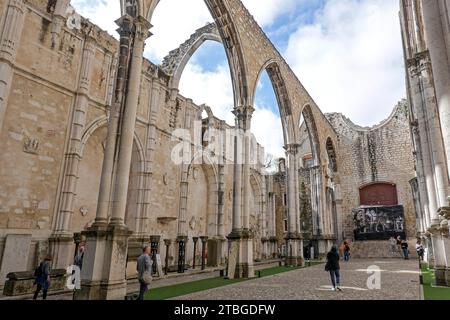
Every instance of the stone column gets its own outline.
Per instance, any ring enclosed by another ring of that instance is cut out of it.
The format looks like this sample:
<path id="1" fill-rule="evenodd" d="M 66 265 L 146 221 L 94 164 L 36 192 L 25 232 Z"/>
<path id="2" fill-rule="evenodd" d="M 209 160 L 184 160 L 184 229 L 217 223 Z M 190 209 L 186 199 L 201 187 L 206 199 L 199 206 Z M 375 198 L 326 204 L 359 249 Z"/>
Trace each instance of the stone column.
<path id="1" fill-rule="evenodd" d="M 193 264 L 192 268 L 195 269 L 196 267 L 196 257 L 197 245 L 199 238 L 197 237 L 193 237 L 193 244 L 194 242 L 193 251 Z"/>
<path id="2" fill-rule="evenodd" d="M 170 239 L 166 239 L 165 238 L 164 243 L 166 247 L 165 260 L 165 275 L 169 274 L 168 273 L 169 267 L 169 253 L 170 249 L 171 241 Z"/>
<path id="3" fill-rule="evenodd" d="M 132 154 L 139 97 L 142 73 L 142 65 L 145 40 L 150 36 L 149 30 L 151 26 L 149 22 L 140 17 L 135 20 L 135 33 L 133 47 L 130 64 L 130 70 L 128 80 L 128 88 L 127 93 L 121 126 L 120 141 L 118 148 L 118 157 L 116 181 L 115 185 L 111 224 L 121 226 L 125 226 L 125 214 L 127 201 Z"/>
<path id="4" fill-rule="evenodd" d="M 188 179 L 189 179 L 188 175 L 189 165 L 184 163 L 180 166 L 182 167 L 181 171 L 180 194 L 180 205 L 179 209 L 178 228 L 178 236 L 187 236 L 187 216 L 188 194 L 188 184 L 189 186 Z"/>
<path id="5" fill-rule="evenodd" d="M 206 246 L 208 239 L 208 237 L 207 236 L 204 236 L 200 237 L 202 244 L 202 257 L 201 266 L 201 270 L 205 270 L 206 268 Z"/>
<path id="6" fill-rule="evenodd" d="M 52 244 L 52 254 L 54 258 L 55 268 L 66 268 L 69 264 L 73 262 L 70 254 L 68 254 L 72 246 L 72 240 L 73 234 L 70 233 L 70 223 L 75 210 L 74 203 L 76 196 L 79 171 L 79 165 L 82 158 L 82 138 L 85 131 L 86 123 L 86 117 L 89 100 L 88 94 L 92 75 L 92 69 L 91 67 L 95 52 L 94 40 L 89 37 L 87 37 L 84 43 L 84 47 L 81 65 L 81 70 L 77 93 L 75 100 L 75 105 L 72 120 L 69 145 L 66 155 L 66 161 L 64 169 L 64 179 L 62 185 L 62 189 L 55 229 L 53 234 L 50 240 Z"/>
<path id="7" fill-rule="evenodd" d="M 439 208 L 446 205 L 446 195 L 448 188 L 448 181 L 447 172 L 439 120 L 434 90 L 431 63 L 428 51 L 417 54 L 414 58 L 407 61 L 410 76 L 411 98 L 417 116 L 417 120 L 413 125 L 417 128 L 413 128 L 414 132 L 420 139 L 420 144 L 418 150 L 421 153 L 422 157 L 428 201 L 428 206 L 430 217 L 429 231 L 431 235 L 433 246 L 435 269 L 444 268 L 445 264 L 445 251 L 441 234 L 439 232 L 440 221 L 438 213 Z M 443 283 L 446 279 L 442 279 L 443 273 L 436 272 L 437 281 Z"/>
<path id="8" fill-rule="evenodd" d="M 285 146 L 287 157 L 287 190 L 288 212 L 288 232 L 285 237 L 288 250 L 287 265 L 301 266 L 304 262 L 303 255 L 303 243 L 299 228 L 299 210 L 298 206 L 299 200 L 298 175 L 297 161 L 298 145 L 294 144 Z"/>
<path id="9" fill-rule="evenodd" d="M 125 15 L 115 22 L 120 26 L 118 31 L 120 35 L 120 45 L 118 63 L 114 96 L 109 114 L 108 131 L 104 155 L 99 193 L 99 197 L 97 207 L 96 218 L 94 226 L 103 227 L 107 224 L 109 211 L 111 204 L 111 196 L 112 190 L 114 165 L 119 132 L 119 127 L 125 96 L 129 65 L 128 61 L 130 56 L 131 48 L 133 25 L 133 17 Z"/>
<path id="10" fill-rule="evenodd" d="M 448 21 L 444 21 L 444 15 L 449 13 L 444 12 L 445 8 L 439 6 L 439 1 L 421 1 L 423 13 L 424 31 L 427 46 L 432 63 L 432 71 L 440 121 L 440 127 L 446 155 L 447 164 L 447 168 L 450 168 L 450 70 L 450 59 L 448 50 L 445 36 L 444 31 L 446 27 L 448 28 Z M 446 196 L 450 196 L 450 192 L 447 185 Z M 447 182 L 450 178 L 447 171 Z"/>
<path id="11" fill-rule="evenodd" d="M 247 136 L 250 132 L 251 124 L 251 119 L 254 109 L 251 107 L 240 106 L 235 108 L 234 113 L 236 117 L 236 131 L 235 144 L 234 182 L 233 201 L 233 229 L 231 233 L 228 237 L 230 244 L 229 260 L 236 260 L 236 269 L 229 271 L 228 277 L 232 278 L 249 278 L 254 277 L 253 256 L 253 237 L 249 230 L 249 200 L 250 184 L 249 180 L 250 174 L 250 142 Z M 231 249 L 234 247 L 233 243 L 237 243 L 238 249 L 236 252 Z M 237 255 L 231 258 L 231 254 Z"/>
<path id="12" fill-rule="evenodd" d="M 185 272 L 186 258 L 186 244 L 188 239 L 187 236 L 178 236 L 177 240 L 178 246 L 178 260 L 177 258 L 178 264 L 178 273 L 183 273 Z"/>
<path id="13" fill-rule="evenodd" d="M 110 116 L 110 125 L 108 129 L 108 139 L 102 172 L 101 188 L 99 198 L 99 207 L 96 222 L 91 229 L 85 232 L 87 242 L 85 256 L 85 261 L 82 271 L 82 289 L 75 294 L 74 299 L 123 300 L 126 294 L 126 263 L 128 243 L 128 239 L 131 233 L 124 223 L 130 170 L 137 109 L 142 70 L 144 42 L 149 35 L 150 23 L 141 17 L 135 18 L 126 15 L 118 20 L 121 36 L 121 47 L 118 76 L 117 74 L 115 107 Z M 115 177 L 114 202 L 112 210 L 112 217 L 108 226 L 106 224 L 109 205 L 109 196 L 111 188 L 113 163 L 115 151 L 115 141 L 119 122 L 121 127 L 121 133 L 118 145 L 118 154 L 117 173 Z M 129 73 L 126 72 L 128 56 L 127 49 L 130 42 L 126 40 L 128 35 L 132 35 L 133 48 L 131 52 Z M 126 96 L 123 100 L 125 84 L 127 85 Z M 121 104 L 124 99 L 124 107 L 122 111 Z"/>
<path id="14" fill-rule="evenodd" d="M 16 56 L 22 33 L 24 22 L 25 5 L 23 0 L 10 0 L 6 8 L 6 14 L 0 36 L 0 132 L 2 131 L 3 123 L 6 112 L 9 94 L 13 76 L 13 72 Z"/>
<path id="15" fill-rule="evenodd" d="M 448 206 L 440 208 L 439 213 L 441 221 L 439 230 L 442 237 L 442 243 L 444 252 L 445 262 L 445 268 L 435 269 L 437 273 L 444 274 L 438 278 L 436 275 L 436 282 L 439 278 L 439 285 L 447 286 L 450 287 L 450 246 L 449 227 L 450 211 L 450 207 Z"/>

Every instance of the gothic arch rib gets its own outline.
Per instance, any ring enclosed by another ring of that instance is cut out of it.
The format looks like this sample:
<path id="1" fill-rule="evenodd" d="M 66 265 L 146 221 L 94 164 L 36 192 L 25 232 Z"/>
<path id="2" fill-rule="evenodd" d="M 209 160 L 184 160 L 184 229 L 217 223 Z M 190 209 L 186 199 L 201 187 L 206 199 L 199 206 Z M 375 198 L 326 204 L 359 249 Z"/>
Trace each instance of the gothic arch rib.
<path id="1" fill-rule="evenodd" d="M 221 0 L 204 0 L 214 20 L 226 52 L 229 64 L 233 87 L 235 106 L 250 106 L 250 96 L 248 90 L 249 86 L 247 76 L 248 75 L 246 62 L 245 62 L 242 43 L 238 32 L 229 10 L 229 5 L 227 1 Z M 150 22 L 154 12 L 161 0 L 134 0 L 138 3 L 137 7 L 142 9 L 138 12 Z M 122 15 L 124 12 L 124 4 L 126 0 L 122 0 Z"/>
<path id="2" fill-rule="evenodd" d="M 180 80 L 183 72 L 187 64 L 196 51 L 198 50 L 203 43 L 209 40 L 223 43 L 219 33 L 219 32 L 215 23 L 210 23 L 205 26 L 196 30 L 196 32 L 191 35 L 192 36 L 176 49 L 171 51 L 163 60 L 161 67 L 167 74 L 171 76 L 170 87 L 172 89 L 178 89 Z"/>

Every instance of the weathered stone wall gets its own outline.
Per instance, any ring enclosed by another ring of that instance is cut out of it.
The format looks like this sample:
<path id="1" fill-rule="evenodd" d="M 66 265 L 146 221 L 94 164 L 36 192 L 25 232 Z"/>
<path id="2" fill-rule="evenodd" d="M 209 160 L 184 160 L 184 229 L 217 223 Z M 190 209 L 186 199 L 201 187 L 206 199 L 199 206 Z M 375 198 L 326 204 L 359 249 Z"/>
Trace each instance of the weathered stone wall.
<path id="1" fill-rule="evenodd" d="M 70 209 L 70 218 L 66 232 L 70 235 L 83 230 L 95 219 L 107 128 L 107 120 L 114 83 L 116 56 L 119 42 L 83 18 L 81 30 L 70 30 L 63 26 L 59 34 L 60 43 L 55 46 L 52 32 L 55 22 L 54 16 L 47 12 L 47 2 L 36 0 L 26 3 L 24 27 L 13 70 L 13 78 L 3 125 L 0 130 L 0 264 L 2 259 L 5 237 L 9 234 L 29 234 L 31 238 L 28 262 L 19 271 L 32 270 L 39 259 L 49 251 L 49 238 L 58 236 L 56 228 L 65 210 Z M 175 241 L 179 233 L 178 220 L 180 214 L 182 167 L 171 160 L 172 150 L 181 142 L 171 137 L 175 129 L 188 129 L 194 137 L 194 121 L 198 121 L 203 107 L 169 89 L 169 77 L 157 66 L 145 59 L 138 108 L 126 221 L 133 231 L 132 242 L 145 243 L 151 234 L 161 236 L 160 252 L 164 263 L 165 249 L 162 239 L 171 239 L 170 263 L 176 263 L 177 254 Z M 189 177 L 187 216 L 189 242 L 187 246 L 187 263 L 192 265 L 193 253 L 192 236 L 217 237 L 212 221 L 217 221 L 216 212 L 211 208 L 217 205 L 217 185 L 214 191 L 213 179 L 218 179 L 217 166 L 199 164 Z M 226 164 L 223 171 L 224 205 L 224 236 L 231 232 L 233 177 L 233 165 Z M 253 205 L 253 225 L 260 227 L 260 190 L 254 190 Z M 82 94 L 87 98 L 87 109 L 80 110 L 80 82 L 88 83 L 87 92 Z M 208 121 L 215 127 L 223 130 L 232 128 L 213 116 Z M 92 46 L 92 56 L 86 72 L 83 51 Z M 264 181 L 260 166 L 254 166 L 252 171 L 259 181 Z M 74 194 L 70 204 L 61 201 L 64 192 Z M 72 173 L 76 176 L 75 183 L 64 184 L 64 178 Z M 0 2 L 0 20 L 5 16 L 6 1 Z M 133 276 L 135 268 L 132 261 L 128 266 L 129 276 Z M 72 261 L 55 261 L 59 264 L 66 265 Z M 79 160 L 74 166 L 73 157 Z M 86 74 L 91 75 L 86 79 L 82 78 Z M 75 250 L 75 245 L 68 249 Z"/>
<path id="2" fill-rule="evenodd" d="M 396 185 L 399 204 L 404 206 L 407 232 L 407 236 L 411 238 L 415 236 L 415 214 L 411 190 L 409 181 L 415 177 L 414 168 L 413 150 L 409 130 L 408 105 L 403 101 L 398 104 L 390 117 L 380 125 L 370 128 L 363 128 L 355 125 L 341 114 L 329 114 L 327 117 L 339 135 L 339 143 L 337 149 L 339 154 L 338 173 L 340 177 L 341 190 L 345 237 L 351 239 L 353 235 L 353 224 L 352 209 L 359 207 L 360 203 L 359 196 L 359 188 L 365 185 L 376 182 L 388 182 Z"/>

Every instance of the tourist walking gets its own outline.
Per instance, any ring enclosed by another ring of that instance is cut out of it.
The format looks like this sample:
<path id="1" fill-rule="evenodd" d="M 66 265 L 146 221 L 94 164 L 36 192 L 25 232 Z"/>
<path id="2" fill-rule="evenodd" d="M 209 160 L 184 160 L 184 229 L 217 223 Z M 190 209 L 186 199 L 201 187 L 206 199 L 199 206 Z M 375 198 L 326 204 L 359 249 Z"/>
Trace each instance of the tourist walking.
<path id="1" fill-rule="evenodd" d="M 392 235 L 391 238 L 389 240 L 390 247 L 391 253 L 393 256 L 398 252 L 397 247 L 397 241 Z"/>
<path id="2" fill-rule="evenodd" d="M 42 289 L 43 293 L 43 300 L 46 300 L 48 291 L 50 286 L 50 280 L 51 266 L 52 256 L 48 254 L 45 258 L 36 269 L 34 275 L 36 278 L 35 283 L 37 286 L 37 288 L 34 294 L 33 299 L 33 300 L 37 300 L 39 294 Z"/>
<path id="3" fill-rule="evenodd" d="M 144 300 L 145 293 L 148 291 L 148 287 L 152 280 L 152 261 L 150 257 L 151 247 L 149 246 L 144 246 L 142 255 L 138 257 L 137 263 L 137 267 L 138 277 L 140 285 L 140 290 L 138 300 Z"/>
<path id="4" fill-rule="evenodd" d="M 74 259 L 74 265 L 78 266 L 81 271 L 82 267 L 84 257 L 84 253 L 85 249 L 83 245 L 82 244 L 79 248 L 77 253 Z"/>
<path id="5" fill-rule="evenodd" d="M 396 240 L 397 244 L 397 250 L 400 254 L 400 256 L 402 255 L 401 252 L 402 252 L 402 248 L 401 247 L 402 241 L 400 236 L 397 236 Z"/>
<path id="6" fill-rule="evenodd" d="M 401 243 L 401 248 L 403 252 L 403 256 L 405 260 L 408 260 L 409 258 L 409 253 L 408 244 L 406 240 L 403 240 Z"/>
<path id="7" fill-rule="evenodd" d="M 425 251 L 420 239 L 418 241 L 417 239 L 416 247 L 416 251 L 419 257 L 420 262 L 421 261 L 424 261 L 424 253 Z"/>
<path id="8" fill-rule="evenodd" d="M 343 291 L 340 287 L 340 268 L 339 261 L 340 259 L 337 246 L 334 245 L 331 250 L 327 255 L 327 261 L 325 267 L 325 271 L 329 272 L 331 277 L 332 286 L 333 286 L 332 290 L 334 291 L 338 290 L 339 291 Z"/>
<path id="9" fill-rule="evenodd" d="M 344 257 L 344 261 L 347 262 L 350 260 L 350 255 L 351 255 L 350 251 L 350 247 L 347 241 L 344 241 L 343 248 Z"/>

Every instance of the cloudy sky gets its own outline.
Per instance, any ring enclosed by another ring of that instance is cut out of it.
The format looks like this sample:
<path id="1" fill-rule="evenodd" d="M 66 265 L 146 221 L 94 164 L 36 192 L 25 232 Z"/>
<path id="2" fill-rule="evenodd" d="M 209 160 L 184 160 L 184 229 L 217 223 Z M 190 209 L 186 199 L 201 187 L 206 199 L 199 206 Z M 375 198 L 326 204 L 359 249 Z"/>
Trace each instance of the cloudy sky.
<path id="1" fill-rule="evenodd" d="M 387 118 L 396 103 L 405 96 L 404 74 L 400 30 L 398 16 L 398 1 L 392 0 L 243 0 L 243 2 L 285 58 L 306 88 L 324 112 L 342 112 L 356 123 L 363 126 L 374 125 Z M 220 43 L 206 42 L 193 57 L 184 72 L 180 85 L 181 94 L 192 99 L 198 104 L 207 103 L 215 114 L 233 125 L 233 96 L 229 71 L 224 49 Z M 213 20 L 203 0 L 161 0 L 153 17 L 152 37 L 147 42 L 145 56 L 155 63 L 160 63 L 170 50 L 175 49 L 200 27 Z M 266 151 L 277 156 L 283 156 L 283 141 L 277 103 L 268 77 L 265 73 L 260 81 L 256 96 L 256 110 L 252 127 L 258 141 L 266 147 Z M 72 4 L 79 13 L 116 36 L 114 20 L 120 16 L 119 0 L 72 0 Z"/>

